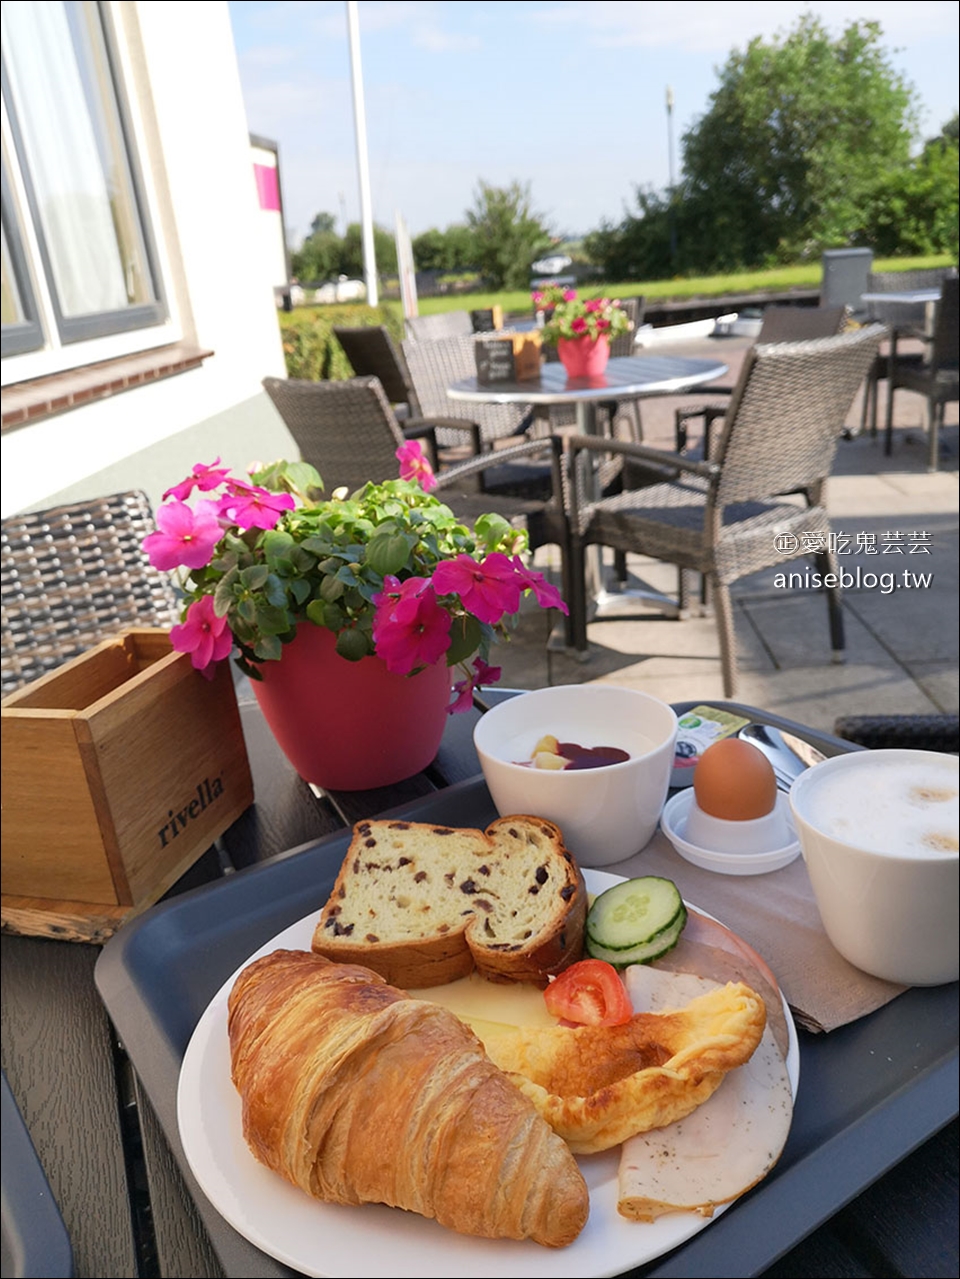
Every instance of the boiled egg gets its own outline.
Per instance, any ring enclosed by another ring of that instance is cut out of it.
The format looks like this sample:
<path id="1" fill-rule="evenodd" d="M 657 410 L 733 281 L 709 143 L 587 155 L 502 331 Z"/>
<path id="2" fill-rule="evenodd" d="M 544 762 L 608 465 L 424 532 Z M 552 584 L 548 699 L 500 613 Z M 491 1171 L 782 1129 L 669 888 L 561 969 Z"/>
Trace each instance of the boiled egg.
<path id="1" fill-rule="evenodd" d="M 777 800 L 776 778 L 770 761 L 753 745 L 737 738 L 725 738 L 707 747 L 694 769 L 693 787 L 697 806 L 707 815 L 724 820 L 745 821 L 758 819 L 772 812 Z"/>

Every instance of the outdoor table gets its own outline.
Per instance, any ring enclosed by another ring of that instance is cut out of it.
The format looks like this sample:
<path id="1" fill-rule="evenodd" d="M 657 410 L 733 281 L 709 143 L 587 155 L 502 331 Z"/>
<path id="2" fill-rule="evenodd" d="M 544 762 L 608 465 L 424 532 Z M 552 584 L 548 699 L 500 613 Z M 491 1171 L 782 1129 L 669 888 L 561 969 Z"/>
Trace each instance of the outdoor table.
<path id="1" fill-rule="evenodd" d="M 474 376 L 454 383 L 446 392 L 451 399 L 471 403 L 518 403 L 547 406 L 574 405 L 577 431 L 582 434 L 599 434 L 597 408 L 610 402 L 678 394 L 725 376 L 729 367 L 721 361 L 683 356 L 651 355 L 610 358 L 603 375 L 591 378 L 569 378 L 561 362 L 541 364 L 540 378 L 498 382 L 487 385 Z M 601 548 L 593 545 L 587 549 L 586 564 L 589 616 L 595 618 L 624 615 L 630 605 L 675 618 L 681 613 L 678 602 L 642 583 L 629 589 L 611 589 L 604 583 Z M 550 637 L 550 649 L 567 649 L 566 630 L 559 626 Z M 578 654 L 580 660 L 587 660 L 588 654 Z"/>
<path id="2" fill-rule="evenodd" d="M 942 290 L 938 288 L 921 289 L 881 292 L 867 292 L 861 295 L 861 301 L 865 303 L 889 304 L 895 306 L 916 306 L 923 305 L 925 309 L 925 332 L 932 333 L 935 308 L 941 297 Z"/>
<path id="3" fill-rule="evenodd" d="M 576 410 L 578 431 L 584 434 L 597 434 L 597 407 L 604 403 L 680 393 L 723 376 L 728 366 L 717 360 L 665 355 L 646 355 L 611 358 L 603 374 L 594 378 L 569 378 L 563 365 L 559 362 L 542 364 L 539 379 L 506 381 L 486 384 L 473 377 L 458 381 L 448 388 L 447 394 L 452 400 L 475 403 L 528 404 L 548 406 L 573 405 Z"/>
<path id="4" fill-rule="evenodd" d="M 196 1021 L 219 986 L 256 948 L 293 920 L 320 909 L 344 855 L 352 822 L 388 811 L 414 819 L 482 826 L 496 816 L 471 743 L 476 713 L 451 717 L 438 757 L 425 773 L 382 791 L 315 795 L 294 773 L 276 745 L 253 700 L 242 698 L 242 715 L 255 781 L 255 803 L 157 908 L 122 928 L 98 959 L 97 947 L 29 937 L 4 935 L 3 1064 L 70 1231 L 78 1275 L 225 1275 L 278 1276 L 294 1273 L 235 1232 L 209 1204 L 184 1162 L 177 1126 L 176 1094 L 180 1061 Z M 778 1165 L 761 1185 L 679 1249 L 631 1272 L 638 1275 L 758 1275 L 957 1114 L 956 1071 L 957 990 L 955 986 L 910 990 L 873 1014 L 823 1036 L 800 1031 L 800 1086 L 789 1143 Z M 905 1246 L 922 1258 L 927 1235 L 916 1229 L 896 1259 L 886 1259 L 877 1214 L 861 1213 L 886 1273 L 934 1273 L 901 1255 Z M 720 703 L 728 709 L 796 732 L 828 755 L 849 745 L 748 707 Z M 833 1225 L 816 1235 L 825 1267 L 833 1265 L 845 1245 Z M 796 1273 L 838 1273 L 805 1261 Z M 13 1231 L 4 1193 L 4 1240 Z M 17 1176 L 13 1160 L 4 1160 L 4 1177 Z M 556 1254 L 554 1274 L 565 1274 L 562 1254 Z M 63 1274 L 53 1266 L 33 1273 Z"/>

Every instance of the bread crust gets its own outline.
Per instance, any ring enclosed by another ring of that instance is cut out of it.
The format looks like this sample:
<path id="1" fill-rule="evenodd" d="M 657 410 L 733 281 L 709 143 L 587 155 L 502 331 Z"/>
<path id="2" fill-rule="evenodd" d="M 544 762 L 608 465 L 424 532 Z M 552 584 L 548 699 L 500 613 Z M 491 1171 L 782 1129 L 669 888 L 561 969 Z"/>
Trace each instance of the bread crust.
<path id="1" fill-rule="evenodd" d="M 588 901 L 583 876 L 556 825 L 528 814 L 499 818 L 484 831 L 399 821 L 367 821 L 356 824 L 351 844 L 313 935 L 312 950 L 338 962 L 364 964 L 401 989 L 420 989 L 445 984 L 477 971 L 490 980 L 533 983 L 544 988 L 550 978 L 581 958 Z M 417 891 L 419 876 L 429 876 L 433 897 Z M 528 937 L 514 920 L 530 919 Z"/>
<path id="2" fill-rule="evenodd" d="M 366 968 L 332 963 L 311 952 L 275 951 L 245 967 L 230 992 L 228 1017 L 233 1081 L 242 1098 L 244 1136 L 256 1158 L 310 1195 L 324 1201 L 345 1204 L 382 1203 L 419 1213 L 461 1233 L 494 1238 L 532 1239 L 545 1246 L 563 1247 L 579 1234 L 590 1212 L 587 1187 L 569 1149 L 485 1053 L 475 1035 L 446 1009 L 409 997 Z"/>

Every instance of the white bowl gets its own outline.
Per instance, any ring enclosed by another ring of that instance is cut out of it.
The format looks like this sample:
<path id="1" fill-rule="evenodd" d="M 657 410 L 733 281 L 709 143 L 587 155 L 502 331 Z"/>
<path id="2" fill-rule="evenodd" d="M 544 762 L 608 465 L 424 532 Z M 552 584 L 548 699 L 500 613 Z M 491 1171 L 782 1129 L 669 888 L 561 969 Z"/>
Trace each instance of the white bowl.
<path id="1" fill-rule="evenodd" d="M 865 972 L 900 984 L 935 985 L 958 979 L 958 896 L 960 881 L 957 836 L 958 757 L 934 752 L 890 749 L 855 752 L 822 761 L 799 776 L 790 789 L 790 801 L 810 879 L 826 934 L 840 955 Z"/>
<path id="2" fill-rule="evenodd" d="M 726 849 L 692 842 L 688 837 L 688 822 L 696 801 L 692 789 L 685 789 L 673 796 L 665 805 L 661 818 L 661 828 L 675 849 L 684 859 L 701 868 L 726 875 L 753 875 L 769 873 L 790 864 L 800 854 L 800 843 L 790 822 L 787 797 L 778 791 L 775 813 L 755 821 L 735 822 L 709 817 L 697 810 L 699 817 L 705 819 L 700 830 L 711 834 L 716 843 L 725 843 Z M 765 830 L 774 837 L 774 843 L 755 851 L 743 851 L 745 841 L 750 842 L 749 835 Z M 729 828 L 740 828 L 740 851 L 736 851 L 737 830 Z M 785 830 L 786 842 L 775 842 Z M 750 833 L 743 828 L 754 828 Z"/>
<path id="3" fill-rule="evenodd" d="M 527 814 L 546 818 L 560 827 L 567 846 L 582 866 L 599 867 L 622 861 L 642 849 L 655 832 L 668 788 L 678 721 L 670 705 L 641 691 L 605 684 L 559 686 L 530 692 L 495 705 L 480 718 L 473 739 L 493 801 L 500 815 Z M 620 763 L 585 770 L 540 770 L 527 765 L 537 741 L 546 734 L 587 747 L 610 746 L 628 751 L 630 758 Z"/>

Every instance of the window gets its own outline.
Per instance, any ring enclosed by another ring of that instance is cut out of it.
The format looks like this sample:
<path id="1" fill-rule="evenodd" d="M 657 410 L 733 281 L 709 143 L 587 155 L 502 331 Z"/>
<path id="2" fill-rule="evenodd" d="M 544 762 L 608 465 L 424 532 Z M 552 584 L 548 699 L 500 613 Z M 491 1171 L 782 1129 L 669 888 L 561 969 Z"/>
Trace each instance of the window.
<path id="1" fill-rule="evenodd" d="M 8 125 L 3 156 L 2 334 L 4 356 L 124 333 L 163 323 L 167 317 L 112 53 L 105 5 L 82 0 L 37 3 L 12 0 L 2 6 L 3 58 L 3 101 Z"/>

